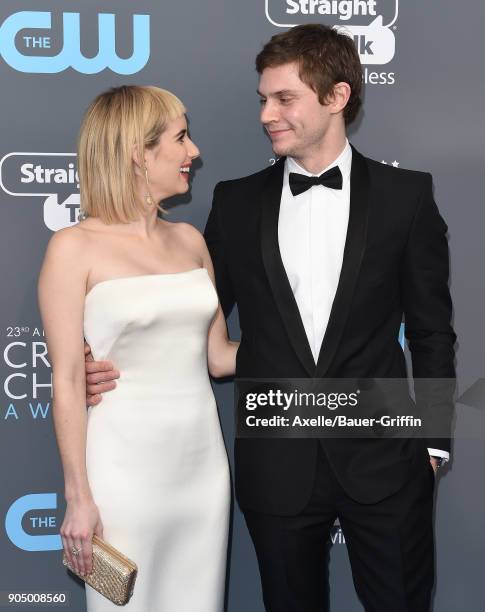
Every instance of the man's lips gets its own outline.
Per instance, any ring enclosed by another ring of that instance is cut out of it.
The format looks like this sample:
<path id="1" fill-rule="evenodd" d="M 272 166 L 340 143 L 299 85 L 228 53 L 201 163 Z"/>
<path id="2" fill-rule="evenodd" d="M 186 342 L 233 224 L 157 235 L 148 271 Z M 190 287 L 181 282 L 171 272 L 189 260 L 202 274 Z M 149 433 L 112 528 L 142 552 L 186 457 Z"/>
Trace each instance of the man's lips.
<path id="1" fill-rule="evenodd" d="M 284 129 L 268 130 L 267 130 L 269 135 L 271 139 L 276 138 L 290 131 L 289 127 Z"/>

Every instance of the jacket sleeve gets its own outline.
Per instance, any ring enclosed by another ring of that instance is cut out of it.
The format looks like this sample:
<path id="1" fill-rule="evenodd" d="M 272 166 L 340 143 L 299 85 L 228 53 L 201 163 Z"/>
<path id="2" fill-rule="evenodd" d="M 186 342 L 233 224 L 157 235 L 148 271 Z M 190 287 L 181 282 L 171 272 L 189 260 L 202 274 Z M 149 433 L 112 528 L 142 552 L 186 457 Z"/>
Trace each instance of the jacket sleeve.
<path id="1" fill-rule="evenodd" d="M 214 268 L 216 282 L 216 286 L 219 298 L 225 317 L 228 317 L 235 303 L 235 298 L 232 284 L 229 273 L 226 248 L 226 242 L 222 227 L 220 209 L 223 202 L 223 183 L 218 183 L 214 190 L 212 206 L 209 215 L 204 232 L 204 236 L 211 256 Z"/>
<path id="2" fill-rule="evenodd" d="M 451 423 L 454 409 L 453 398 L 455 386 L 454 346 L 456 338 L 451 322 L 452 316 L 452 303 L 448 285 L 449 277 L 449 257 L 446 233 L 448 228 L 440 214 L 433 197 L 432 176 L 426 172 L 417 208 L 410 230 L 402 264 L 401 285 L 405 322 L 405 333 L 410 348 L 417 407 L 426 417 L 426 447 L 450 452 Z"/>

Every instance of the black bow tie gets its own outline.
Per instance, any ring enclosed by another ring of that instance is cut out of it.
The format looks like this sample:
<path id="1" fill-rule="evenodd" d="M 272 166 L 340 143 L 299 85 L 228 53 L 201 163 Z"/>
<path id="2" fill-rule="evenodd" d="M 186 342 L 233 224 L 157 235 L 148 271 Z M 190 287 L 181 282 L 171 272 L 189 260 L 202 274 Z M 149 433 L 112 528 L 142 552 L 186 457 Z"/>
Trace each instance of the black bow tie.
<path id="1" fill-rule="evenodd" d="M 322 185 L 334 189 L 341 190 L 343 181 L 341 172 L 339 166 L 335 166 L 330 169 L 319 176 L 308 176 L 291 172 L 289 175 L 289 186 L 294 197 L 304 192 L 315 185 Z"/>

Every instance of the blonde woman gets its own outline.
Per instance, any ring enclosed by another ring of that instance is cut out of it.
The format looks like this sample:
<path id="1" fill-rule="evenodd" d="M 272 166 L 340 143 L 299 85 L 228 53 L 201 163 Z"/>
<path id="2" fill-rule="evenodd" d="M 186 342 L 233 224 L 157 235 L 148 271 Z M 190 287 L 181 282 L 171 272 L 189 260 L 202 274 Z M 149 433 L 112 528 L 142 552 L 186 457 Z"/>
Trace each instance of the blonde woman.
<path id="1" fill-rule="evenodd" d="M 64 551 L 81 573 L 91 572 L 91 535 L 97 534 L 136 562 L 139 570 L 134 594 L 126 609 L 142 612 L 217 612 L 223 608 L 230 488 L 227 458 L 208 374 L 224 376 L 233 374 L 238 343 L 228 341 L 225 321 L 215 292 L 213 268 L 204 240 L 197 230 L 186 223 L 170 223 L 158 217 L 159 201 L 188 191 L 191 164 L 200 152 L 188 136 L 184 105 L 170 92 L 154 87 L 121 86 L 99 95 L 89 107 L 81 127 L 78 152 L 82 209 L 88 217 L 77 225 L 57 232 L 49 242 L 39 281 L 39 300 L 53 371 L 53 418 L 64 471 L 67 508 L 61 531 Z M 84 337 L 90 345 L 95 360 L 113 360 L 122 373 L 116 388 L 99 407 L 85 409 Z M 88 612 L 112 611 L 117 607 L 87 585 Z"/>

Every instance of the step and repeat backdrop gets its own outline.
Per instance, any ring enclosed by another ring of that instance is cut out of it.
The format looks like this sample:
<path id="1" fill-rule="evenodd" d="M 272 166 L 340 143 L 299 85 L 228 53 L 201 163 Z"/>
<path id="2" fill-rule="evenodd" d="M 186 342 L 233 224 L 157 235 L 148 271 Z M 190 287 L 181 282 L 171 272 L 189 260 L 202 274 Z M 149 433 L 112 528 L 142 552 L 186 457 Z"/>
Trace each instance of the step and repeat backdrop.
<path id="1" fill-rule="evenodd" d="M 317 22 L 347 27 L 361 55 L 365 88 L 364 110 L 348 137 L 361 152 L 385 164 L 433 173 L 436 201 L 449 227 L 455 329 L 458 336 L 457 364 L 459 391 L 452 460 L 438 479 L 435 516 L 437 577 L 433 608 L 436 612 L 478 611 L 483 609 L 482 572 L 485 542 L 483 523 L 485 454 L 482 382 L 485 375 L 483 317 L 485 304 L 483 170 L 483 102 L 485 98 L 481 38 L 485 9 L 481 0 L 401 0 L 327 1 L 323 0 L 167 1 L 126 0 L 40 1 L 1 0 L 0 7 L 0 286 L 1 390 L 0 413 L 0 607 L 9 604 L 7 593 L 30 594 L 35 608 L 85 610 L 84 589 L 61 565 L 60 527 L 65 509 L 62 473 L 52 425 L 51 370 L 36 300 L 37 278 L 46 243 L 53 232 L 76 222 L 80 202 L 75 150 L 78 129 L 85 107 L 101 90 L 125 83 L 161 86 L 176 93 L 186 103 L 192 138 L 202 151 L 195 169 L 191 194 L 174 202 L 169 220 L 186 221 L 203 230 L 210 206 L 213 187 L 220 180 L 246 175 L 274 162 L 271 147 L 258 120 L 257 76 L 253 58 L 271 35 L 300 23 Z M 237 504 L 233 515 L 227 602 L 229 612 L 263 612 L 256 557 Z M 350 612 L 363 610 L 354 593 L 343 532 L 334 526 L 329 566 L 332 610 Z M 232 383 L 214 384 L 228 452 L 232 462 L 233 434 Z M 237 311 L 228 322 L 233 337 L 238 338 Z M 51 604 L 41 604 L 46 593 L 57 596 Z"/>

